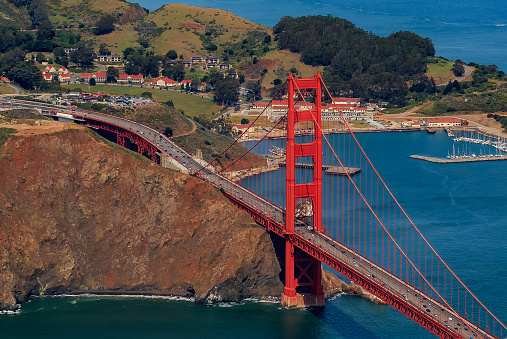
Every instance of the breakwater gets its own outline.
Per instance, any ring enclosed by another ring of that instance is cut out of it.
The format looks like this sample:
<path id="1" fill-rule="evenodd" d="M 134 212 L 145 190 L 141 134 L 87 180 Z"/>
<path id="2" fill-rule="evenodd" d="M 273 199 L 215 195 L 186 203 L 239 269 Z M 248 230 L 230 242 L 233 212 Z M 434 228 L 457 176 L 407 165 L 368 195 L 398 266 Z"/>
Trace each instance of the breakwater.
<path id="1" fill-rule="evenodd" d="M 484 157 L 466 158 L 448 159 L 431 157 L 418 155 L 411 155 L 408 157 L 412 158 L 426 161 L 436 163 L 458 163 L 471 162 L 490 161 L 503 160 L 507 160 L 507 156 L 492 156 Z"/>

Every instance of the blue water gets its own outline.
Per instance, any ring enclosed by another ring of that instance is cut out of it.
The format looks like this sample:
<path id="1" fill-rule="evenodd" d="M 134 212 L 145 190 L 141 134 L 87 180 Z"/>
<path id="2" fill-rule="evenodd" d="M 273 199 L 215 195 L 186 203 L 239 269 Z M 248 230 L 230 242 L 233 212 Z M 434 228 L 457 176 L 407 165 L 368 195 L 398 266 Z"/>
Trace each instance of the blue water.
<path id="1" fill-rule="evenodd" d="M 475 62 L 481 64 L 496 64 L 502 70 L 507 71 L 507 7 L 504 0 L 449 0 L 445 1 L 429 0 L 352 0 L 348 1 L 330 0 L 280 0 L 276 1 L 266 0 L 247 1 L 229 0 L 181 0 L 174 2 L 163 0 L 138 0 L 139 4 L 153 11 L 168 3 L 181 3 L 195 6 L 216 8 L 230 11 L 249 20 L 272 27 L 284 16 L 325 15 L 329 14 L 349 20 L 357 26 L 381 36 L 386 36 L 396 31 L 407 30 L 431 39 L 435 45 L 437 55 L 445 57 L 451 60 L 460 59 L 466 62 Z"/>
<path id="2" fill-rule="evenodd" d="M 190 302 L 163 299 L 88 297 L 53 297 L 35 298 L 29 303 L 22 306 L 20 315 L 0 315 L 2 338 L 180 338 L 433 338 L 429 332 L 388 306 L 374 304 L 355 297 L 343 296 L 327 302 L 323 311 L 285 311 L 277 304 L 247 302 L 237 305 L 197 306 Z M 507 288 L 507 202 L 507 161 L 448 164 L 435 164 L 408 158 L 412 154 L 446 157 L 448 151 L 452 152 L 452 142 L 445 133 L 405 132 L 401 133 L 363 133 L 356 136 L 388 185 L 414 222 L 448 264 L 488 308 L 505 323 L 507 319 L 507 298 L 504 292 Z"/>

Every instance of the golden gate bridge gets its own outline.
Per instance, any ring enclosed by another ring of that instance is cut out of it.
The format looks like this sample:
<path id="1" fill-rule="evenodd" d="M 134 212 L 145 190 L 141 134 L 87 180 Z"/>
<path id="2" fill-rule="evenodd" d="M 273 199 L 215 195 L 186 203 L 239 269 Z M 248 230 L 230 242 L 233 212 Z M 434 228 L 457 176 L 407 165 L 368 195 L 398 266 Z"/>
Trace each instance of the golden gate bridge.
<path id="1" fill-rule="evenodd" d="M 115 133 L 119 144 L 124 145 L 126 140 L 137 145 L 138 152 L 146 155 L 156 162 L 166 156 L 176 157 L 189 171 L 220 189 L 237 207 L 248 212 L 256 222 L 285 240 L 285 272 L 282 304 L 287 308 L 293 308 L 324 305 L 320 264 L 324 263 L 441 338 L 502 338 L 507 328 L 473 293 L 443 260 L 412 221 L 382 179 L 356 138 L 345 118 L 340 113 L 340 120 L 321 120 L 322 107 L 332 108 L 332 97 L 318 74 L 310 79 L 297 79 L 290 75 L 284 85 L 273 99 L 287 99 L 287 113 L 273 115 L 268 105 L 233 143 L 212 161 L 207 163 L 193 159 L 169 139 L 150 127 L 126 119 L 95 112 L 61 107 L 56 108 L 77 122 Z M 12 100 L 8 105 L 40 108 L 50 115 L 56 116 L 53 105 Z M 322 168 L 342 168 L 335 173 L 325 173 Z M 235 144 L 243 144 L 245 151 L 238 155 Z"/>

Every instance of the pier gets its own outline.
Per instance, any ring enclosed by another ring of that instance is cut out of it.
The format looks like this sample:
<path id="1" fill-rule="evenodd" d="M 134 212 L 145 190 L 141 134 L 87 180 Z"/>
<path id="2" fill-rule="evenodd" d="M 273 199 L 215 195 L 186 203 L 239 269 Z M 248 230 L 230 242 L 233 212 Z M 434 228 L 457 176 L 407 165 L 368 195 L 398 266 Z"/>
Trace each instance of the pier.
<path id="1" fill-rule="evenodd" d="M 348 174 L 351 176 L 357 174 L 361 172 L 361 168 L 349 167 L 334 166 L 326 165 L 322 165 L 322 169 L 324 170 L 326 174 L 335 175 L 341 175 L 345 176 Z M 314 167 L 314 165 L 309 163 L 296 163 L 295 166 L 301 168 L 309 168 L 309 169 Z M 286 165 L 285 161 L 283 161 L 279 163 L 282 167 Z"/>
<path id="2" fill-rule="evenodd" d="M 507 156 L 498 156 L 476 157 L 463 157 L 452 159 L 437 158 L 425 156 L 417 155 L 411 155 L 408 157 L 412 158 L 426 161 L 436 163 L 456 163 L 473 162 L 490 161 L 503 160 L 507 160 Z"/>
<path id="3" fill-rule="evenodd" d="M 260 174 L 278 170 L 282 166 L 286 166 L 285 161 L 278 160 L 266 167 L 255 168 L 242 170 L 233 172 L 224 172 L 223 175 L 228 178 L 236 182 L 248 177 Z M 331 175 L 338 175 L 345 176 L 348 174 L 352 176 L 361 172 L 361 168 L 336 166 L 322 165 L 322 168 L 326 174 Z M 314 164 L 304 163 L 296 163 L 296 167 L 302 168 L 306 168 L 310 169 L 314 167 Z"/>

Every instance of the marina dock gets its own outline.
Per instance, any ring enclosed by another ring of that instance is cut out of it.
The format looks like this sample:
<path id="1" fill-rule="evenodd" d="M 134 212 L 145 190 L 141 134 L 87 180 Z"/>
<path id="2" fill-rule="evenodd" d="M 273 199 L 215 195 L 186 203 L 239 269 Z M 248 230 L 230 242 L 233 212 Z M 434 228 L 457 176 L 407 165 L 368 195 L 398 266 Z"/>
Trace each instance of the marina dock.
<path id="1" fill-rule="evenodd" d="M 462 157 L 454 159 L 450 159 L 438 158 L 431 157 L 418 155 L 411 155 L 408 157 L 412 158 L 426 161 L 436 163 L 456 163 L 473 162 L 490 161 L 503 160 L 507 160 L 507 156 L 497 156 L 475 157 Z"/>

